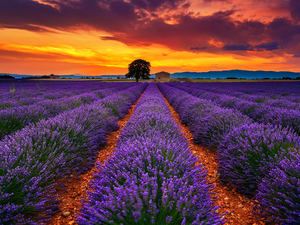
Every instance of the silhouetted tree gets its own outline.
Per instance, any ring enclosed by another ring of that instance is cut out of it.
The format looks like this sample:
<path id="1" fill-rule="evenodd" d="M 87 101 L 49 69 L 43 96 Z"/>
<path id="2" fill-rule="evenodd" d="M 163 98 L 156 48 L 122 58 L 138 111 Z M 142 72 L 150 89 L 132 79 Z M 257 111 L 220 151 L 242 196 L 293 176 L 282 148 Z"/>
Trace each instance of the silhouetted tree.
<path id="1" fill-rule="evenodd" d="M 15 77 L 8 75 L 0 75 L 0 79 L 15 79 Z"/>
<path id="2" fill-rule="evenodd" d="M 129 63 L 128 72 L 126 75 L 126 78 L 130 78 L 134 77 L 136 80 L 137 83 L 139 81 L 137 80 L 141 78 L 145 79 L 149 79 L 150 73 L 150 67 L 151 67 L 150 63 L 142 59 L 136 59 L 138 60 L 134 60 L 130 65 Z"/>

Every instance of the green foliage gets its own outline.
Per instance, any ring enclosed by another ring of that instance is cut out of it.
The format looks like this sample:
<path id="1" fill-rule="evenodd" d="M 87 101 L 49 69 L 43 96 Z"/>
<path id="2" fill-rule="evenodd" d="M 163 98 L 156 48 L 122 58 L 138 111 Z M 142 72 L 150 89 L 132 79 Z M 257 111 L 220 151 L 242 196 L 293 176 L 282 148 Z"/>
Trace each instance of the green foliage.
<path id="1" fill-rule="evenodd" d="M 10 87 L 10 92 L 15 92 L 15 90 L 14 83 L 12 87 Z"/>
<path id="2" fill-rule="evenodd" d="M 136 59 L 138 60 L 134 60 L 130 65 L 129 63 L 128 72 L 126 75 L 126 78 L 135 78 L 138 83 L 138 79 L 142 78 L 143 79 L 149 79 L 150 73 L 150 67 L 151 67 L 150 63 L 142 59 Z"/>

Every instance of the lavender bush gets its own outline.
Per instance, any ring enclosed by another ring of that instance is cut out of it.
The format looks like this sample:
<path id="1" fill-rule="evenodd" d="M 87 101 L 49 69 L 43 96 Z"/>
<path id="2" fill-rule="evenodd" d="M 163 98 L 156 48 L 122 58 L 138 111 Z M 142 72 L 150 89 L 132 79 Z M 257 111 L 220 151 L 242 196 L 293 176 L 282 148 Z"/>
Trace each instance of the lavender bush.
<path id="1" fill-rule="evenodd" d="M 168 85 L 159 83 L 158 86 L 162 91 L 167 99 L 171 102 L 175 109 L 179 114 L 182 122 L 188 125 L 190 129 L 194 134 L 194 142 L 213 149 L 216 149 L 222 141 L 223 139 L 231 130 L 244 124 L 249 124 L 253 121 L 250 118 L 236 111 L 221 108 L 213 104 L 211 101 L 199 99 L 190 95 L 185 92 L 169 86 Z"/>
<path id="2" fill-rule="evenodd" d="M 4 109 L 21 106 L 26 106 L 47 100 L 56 100 L 61 99 L 65 97 L 71 97 L 73 96 L 92 92 L 96 90 L 110 88 L 114 87 L 117 84 L 113 83 L 91 82 L 78 82 L 74 81 L 68 82 L 38 82 L 34 81 L 28 82 L 23 82 L 19 80 L 16 86 L 16 91 L 17 92 L 11 92 L 1 93 L 1 87 L 4 83 L 3 89 L 5 87 L 8 92 L 8 87 L 10 82 L 5 82 L 0 84 L 0 109 Z M 17 86 L 22 85 L 22 91 Z"/>
<path id="3" fill-rule="evenodd" d="M 300 82 L 256 82 L 254 86 L 252 82 L 235 82 L 225 83 L 219 82 L 217 83 L 186 83 L 179 85 L 185 87 L 196 88 L 203 92 L 217 93 L 224 94 L 231 96 L 240 97 L 245 100 L 251 100 L 255 101 L 263 96 L 267 101 L 265 102 L 269 102 L 275 99 L 282 100 L 287 100 L 295 103 L 299 103 L 300 98 L 299 97 L 300 91 L 299 93 L 299 88 Z M 177 83 L 172 86 L 178 85 Z"/>
<path id="4" fill-rule="evenodd" d="M 175 88 L 170 87 L 167 85 L 160 83 L 156 84 L 160 90 L 164 95 L 169 102 L 179 114 L 179 116 L 182 122 L 183 123 L 188 125 L 193 133 L 197 131 L 197 127 L 196 127 L 191 124 L 194 124 L 198 122 L 199 118 L 200 117 L 204 117 L 208 115 L 212 112 L 216 110 L 216 106 L 210 101 L 199 99 L 190 95 L 183 91 L 181 91 Z"/>
<path id="5" fill-rule="evenodd" d="M 252 197 L 254 196 L 259 184 L 275 165 L 284 157 L 288 157 L 291 152 L 299 149 L 300 139 L 291 129 L 283 128 L 280 126 L 266 125 L 254 123 L 248 125 L 244 125 L 235 129 L 229 133 L 221 144 L 218 150 L 219 171 L 221 180 L 227 183 L 227 182 L 235 186 L 236 188 L 247 196 Z"/>
<path id="6" fill-rule="evenodd" d="M 259 215 L 265 218 L 268 222 L 272 223 L 288 225 L 296 224 L 300 224 L 300 157 L 298 151 L 281 160 L 267 175 L 262 181 L 259 186 L 257 193 L 255 197 L 257 199 L 258 203 L 255 208 Z"/>
<path id="7" fill-rule="evenodd" d="M 278 108 L 266 106 L 260 106 L 262 107 L 256 109 L 252 114 L 251 117 L 253 117 L 255 121 L 259 122 L 260 123 L 271 123 L 275 125 L 280 125 L 284 127 L 289 127 L 293 129 L 299 136 L 300 134 L 300 125 L 299 127 L 300 121 L 300 111 L 297 110 L 285 109 Z"/>
<path id="8" fill-rule="evenodd" d="M 206 173 L 202 165 L 194 166 L 198 159 L 189 152 L 187 141 L 181 134 L 178 127 L 173 120 L 161 95 L 153 83 L 148 88 L 138 104 L 134 113 L 126 125 L 119 139 L 114 156 L 106 161 L 105 166 L 98 164 L 99 172 L 95 175 L 96 179 L 91 185 L 93 192 L 89 192 L 89 196 L 79 217 L 78 223 L 82 225 L 89 224 L 224 224 L 223 220 L 214 212 L 218 208 L 213 205 L 209 192 L 212 186 L 207 184 L 205 179 Z"/>
<path id="9" fill-rule="evenodd" d="M 237 112 L 228 109 L 216 108 L 214 111 L 209 113 L 206 117 L 202 117 L 198 116 L 198 121 L 190 125 L 195 127 L 194 138 L 193 138 L 195 143 L 200 144 L 206 147 L 213 149 L 217 149 L 219 145 L 223 142 L 223 140 L 229 132 L 233 130 L 234 128 L 239 127 L 245 124 L 249 124 L 253 121 L 250 118 Z"/>
<path id="10" fill-rule="evenodd" d="M 267 124 L 270 123 L 276 125 L 280 125 L 284 127 L 288 127 L 293 128 L 296 133 L 300 136 L 300 130 L 299 126 L 300 120 L 300 106 L 299 104 L 286 99 L 278 100 L 272 100 L 269 96 L 265 95 L 246 95 L 240 94 L 236 97 L 228 96 L 231 92 L 226 92 L 226 94 L 222 94 L 214 93 L 215 90 L 208 89 L 208 91 L 202 90 L 197 88 L 198 84 L 191 84 L 185 85 L 168 83 L 168 85 L 177 88 L 186 92 L 201 99 L 209 100 L 213 102 L 217 105 L 221 107 L 229 108 L 238 110 L 243 114 L 253 119 L 255 122 Z"/>
<path id="11" fill-rule="evenodd" d="M 114 115 L 120 118 L 122 118 L 128 113 L 128 109 L 130 108 L 131 103 L 136 101 L 139 97 L 141 95 L 138 95 L 134 92 L 122 92 L 124 93 L 119 93 L 116 97 L 115 95 L 105 98 L 106 99 L 102 101 L 105 106 L 106 107 L 111 109 L 113 114 Z M 143 84 L 143 87 L 145 87 L 145 84 Z"/>
<path id="12" fill-rule="evenodd" d="M 86 104 L 90 104 L 101 99 L 102 98 L 114 93 L 125 89 L 134 85 L 130 84 L 123 86 L 115 87 L 110 90 L 110 89 L 98 91 L 95 93 L 86 93 L 71 97 L 68 97 L 57 100 L 47 100 L 28 106 L 22 106 L 4 110 L 0 111 L 0 140 L 6 135 L 11 134 L 27 125 L 31 123 L 35 123 L 42 119 L 45 119 L 53 117 L 63 112 L 80 106 Z"/>
<path id="13" fill-rule="evenodd" d="M 221 180 L 229 184 L 247 196 L 256 198 L 256 213 L 262 217 L 267 222 L 273 224 L 300 224 L 299 173 L 299 148 L 300 144 L 299 131 L 299 106 L 296 94 L 288 100 L 273 93 L 257 95 L 245 95 L 245 93 L 251 94 L 256 92 L 248 90 L 244 93 L 225 89 L 213 89 L 219 84 L 211 84 L 211 88 L 202 84 L 201 89 L 195 88 L 196 84 L 157 84 L 168 100 L 172 100 L 172 104 L 181 117 L 182 122 L 187 124 L 195 135 L 194 141 L 209 147 L 218 147 L 219 172 L 221 176 Z M 235 117 L 234 112 L 224 108 L 236 109 L 259 123 L 252 123 L 250 119 L 244 116 L 240 122 Z M 202 102 L 197 103 L 193 96 L 197 96 Z M 206 110 L 209 101 L 213 102 Z M 181 90 L 193 95 L 183 94 Z M 286 96 L 290 96 L 293 92 L 289 92 Z M 233 126 L 229 125 L 232 120 Z M 296 87 L 299 84 L 292 84 Z M 207 109 L 208 114 L 204 114 Z M 225 108 L 216 107 L 217 105 Z"/>
<path id="14" fill-rule="evenodd" d="M 55 193 L 53 189 L 53 180 L 62 178 L 66 175 L 76 171 L 80 173 L 86 172 L 92 165 L 98 151 L 99 146 L 106 143 L 106 134 L 118 128 L 117 121 L 117 117 L 113 116 L 111 109 L 107 108 L 103 102 L 106 99 L 87 106 L 85 105 L 63 113 L 53 118 L 30 125 L 12 135 L 6 136 L 0 143 L 0 209 L 0 224 L 13 224 L 17 222 L 22 224 L 40 224 L 48 219 L 47 216 L 57 211 L 57 201 L 55 201 Z M 120 92 L 121 97 L 124 93 L 132 96 L 136 94 L 135 98 L 128 99 L 128 101 L 138 98 L 148 84 L 141 84 Z M 36 212 L 40 212 L 45 217 L 38 217 Z M 113 95 L 118 99 L 119 92 Z M 37 216 L 30 216 L 32 212 Z M 129 107 L 128 102 L 123 103 Z"/>

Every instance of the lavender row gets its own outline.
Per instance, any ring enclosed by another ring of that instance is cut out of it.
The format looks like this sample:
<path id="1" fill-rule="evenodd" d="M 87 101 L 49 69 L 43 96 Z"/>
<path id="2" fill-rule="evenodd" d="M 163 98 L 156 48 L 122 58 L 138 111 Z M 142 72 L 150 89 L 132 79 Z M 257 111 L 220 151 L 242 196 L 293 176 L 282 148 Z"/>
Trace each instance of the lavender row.
<path id="1" fill-rule="evenodd" d="M 238 127 L 244 124 L 249 124 L 253 123 L 253 120 L 237 111 L 220 107 L 208 100 L 198 98 L 191 95 L 186 92 L 170 86 L 166 84 L 158 83 L 157 85 L 164 95 L 179 114 L 181 121 L 189 126 L 190 130 L 195 134 L 193 139 L 195 143 L 200 144 L 206 147 L 213 149 L 217 149 L 220 143 L 226 134 L 230 132 L 233 128 Z"/>
<path id="2" fill-rule="evenodd" d="M 78 220 L 79 225 L 104 224 L 191 224 L 221 224 L 225 223 L 214 211 L 218 208 L 214 205 L 209 192 L 212 186 L 207 184 L 205 178 L 207 173 L 202 165 L 194 166 L 198 159 L 189 151 L 188 142 L 182 135 L 174 121 L 164 100 L 154 83 L 151 83 L 137 105 L 134 113 L 124 128 L 119 138 L 113 157 L 108 159 L 104 165 L 97 164 L 99 171 L 95 176 L 96 180 L 91 185 L 93 191 L 89 193 L 88 201 L 84 205 Z"/>
<path id="3" fill-rule="evenodd" d="M 194 134 L 194 142 L 217 150 L 217 155 L 219 163 L 219 171 L 221 180 L 229 185 L 234 187 L 243 194 L 249 197 L 255 197 L 257 200 L 256 210 L 262 217 L 267 218 L 273 223 L 292 224 L 296 224 L 300 223 L 300 192 L 299 188 L 300 178 L 300 159 L 299 155 L 300 143 L 300 137 L 291 129 L 282 127 L 277 125 L 253 123 L 251 120 L 238 112 L 228 109 L 220 108 L 210 101 L 197 98 L 185 92 L 167 85 L 158 83 L 158 86 L 167 99 L 179 114 L 182 122 L 188 125 Z"/>
<path id="4" fill-rule="evenodd" d="M 65 97 L 69 97 L 87 92 L 91 92 L 91 90 L 89 89 L 81 89 L 83 90 L 78 90 L 74 91 L 70 90 L 61 90 L 53 92 L 51 91 L 45 91 L 45 90 L 38 92 L 31 92 L 29 93 L 23 92 L 15 94 L 0 96 L 0 108 L 1 110 L 9 108 L 11 108 L 19 106 L 24 106 L 31 105 L 44 100 L 53 100 L 60 99 Z"/>
<path id="5" fill-rule="evenodd" d="M 289 109 L 300 110 L 300 95 L 299 98 L 299 102 L 295 102 L 291 101 L 291 97 L 288 98 L 284 97 L 277 97 L 272 94 L 263 93 L 255 94 L 247 94 L 239 92 L 232 90 L 234 86 L 227 90 L 220 90 L 212 88 L 205 88 L 194 83 L 189 83 L 187 84 L 180 84 L 182 85 L 174 84 L 170 84 L 171 86 L 183 88 L 187 90 L 193 89 L 193 90 L 199 97 L 207 99 L 214 101 L 222 102 L 223 98 L 225 98 L 229 105 L 236 104 L 236 102 L 246 101 L 257 105 L 258 106 L 263 103 L 264 104 L 271 107 L 285 108 Z"/>
<path id="6" fill-rule="evenodd" d="M 171 86 L 179 88 L 183 88 L 190 91 L 189 93 L 198 97 L 215 101 L 219 104 L 224 105 L 224 107 L 234 107 L 237 103 L 241 102 L 245 102 L 245 104 L 248 102 L 253 105 L 259 107 L 263 104 L 264 106 L 280 108 L 291 109 L 300 111 L 300 102 L 293 102 L 286 98 L 279 98 L 274 99 L 270 96 L 263 94 L 256 95 L 240 94 L 237 93 L 231 89 L 229 90 L 222 90 L 221 93 L 216 92 L 216 90 L 212 90 L 205 88 L 199 88 L 197 84 L 184 84 L 182 85 L 170 84 Z M 234 93 L 230 93 L 230 91 L 233 92 Z M 299 99 L 300 101 L 300 96 Z"/>
<path id="7" fill-rule="evenodd" d="M 0 95 L 0 109 L 4 109 L 9 108 L 25 105 L 31 105 L 41 101 L 46 100 L 60 99 L 64 97 L 69 97 L 102 89 L 110 88 L 116 85 L 113 83 L 83 83 L 75 85 L 71 83 L 65 83 L 63 87 L 60 83 L 53 82 L 51 88 L 52 89 L 47 89 L 43 88 L 36 90 L 32 91 L 28 90 L 29 91 L 10 92 Z M 40 84 L 37 81 L 36 84 Z M 60 87 L 62 89 L 56 89 Z"/>
<path id="8" fill-rule="evenodd" d="M 54 180 L 58 180 L 73 172 L 82 173 L 86 172 L 93 164 L 100 146 L 106 143 L 106 134 L 119 128 L 117 123 L 118 117 L 123 117 L 130 107 L 138 98 L 145 89 L 148 84 L 139 84 L 105 98 L 90 105 L 84 105 L 72 110 L 62 113 L 55 117 L 32 124 L 17 132 L 4 138 L 0 143 L 0 224 L 41 224 L 46 221 L 50 215 L 58 210 L 56 197 L 54 188 Z"/>
<path id="9" fill-rule="evenodd" d="M 125 89 L 136 84 L 120 84 L 113 88 L 96 91 L 90 93 L 86 93 L 76 96 L 63 98 L 58 100 L 46 100 L 39 103 L 28 106 L 22 106 L 0 111 L 0 140 L 5 136 L 13 133 L 31 123 L 35 123 L 41 120 L 53 117 L 63 112 L 80 106 L 86 104 L 90 104 L 105 97 L 114 93 Z"/>
<path id="10" fill-rule="evenodd" d="M 66 81 L 62 80 L 48 81 L 43 80 L 43 81 L 34 80 L 28 81 L 29 80 L 24 80 L 4 81 L 2 80 L 0 84 L 0 96 L 5 96 L 9 97 L 24 93 L 30 94 L 31 93 L 37 93 L 35 92 L 41 93 L 44 91 L 52 91 L 54 92 L 64 90 L 71 90 L 75 92 L 83 88 L 87 87 L 91 90 L 95 88 L 95 90 L 100 87 L 103 83 L 100 81 Z"/>
<path id="11" fill-rule="evenodd" d="M 283 108 L 273 107 L 267 104 L 263 103 L 257 103 L 248 101 L 244 101 L 238 98 L 232 97 L 225 95 L 204 92 L 196 88 L 190 87 L 185 87 L 178 85 L 169 83 L 168 85 L 178 88 L 189 93 L 194 96 L 201 98 L 206 98 L 204 99 L 210 100 L 218 106 L 232 109 L 237 110 L 243 114 L 248 116 L 258 123 L 278 125 L 285 127 L 289 127 L 293 129 L 300 136 L 300 110 L 296 110 Z"/>
<path id="12" fill-rule="evenodd" d="M 290 100 L 300 103 L 300 92 L 299 90 L 300 82 L 255 82 L 255 84 L 250 82 L 236 82 L 224 83 L 218 82 L 220 83 L 200 83 L 194 84 L 199 88 L 217 93 L 223 93 L 228 95 L 237 96 L 241 95 L 246 96 L 265 96 L 274 99 Z"/>

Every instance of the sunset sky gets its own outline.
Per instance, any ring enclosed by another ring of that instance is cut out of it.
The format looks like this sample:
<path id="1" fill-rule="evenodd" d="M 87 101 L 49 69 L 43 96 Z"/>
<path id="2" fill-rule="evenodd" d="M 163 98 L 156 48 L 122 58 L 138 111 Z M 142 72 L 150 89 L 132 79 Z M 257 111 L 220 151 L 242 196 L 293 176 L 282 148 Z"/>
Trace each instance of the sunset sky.
<path id="1" fill-rule="evenodd" d="M 237 69 L 256 70 L 289 71 L 300 72 L 300 0 L 123 0 L 0 0 L 0 73 L 12 73 L 37 75 L 50 74 L 73 74 L 78 73 L 88 75 L 119 75 L 127 73 L 128 64 L 139 58 L 149 61 L 151 65 L 151 73 L 162 71 L 174 72 L 191 71 L 199 72 Z"/>

